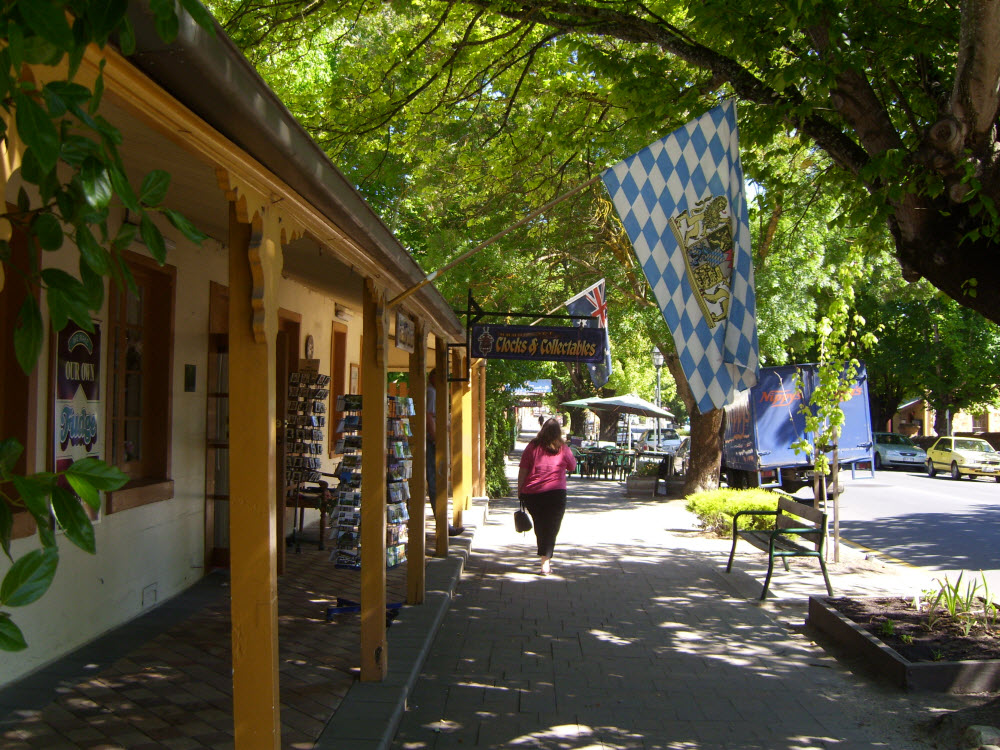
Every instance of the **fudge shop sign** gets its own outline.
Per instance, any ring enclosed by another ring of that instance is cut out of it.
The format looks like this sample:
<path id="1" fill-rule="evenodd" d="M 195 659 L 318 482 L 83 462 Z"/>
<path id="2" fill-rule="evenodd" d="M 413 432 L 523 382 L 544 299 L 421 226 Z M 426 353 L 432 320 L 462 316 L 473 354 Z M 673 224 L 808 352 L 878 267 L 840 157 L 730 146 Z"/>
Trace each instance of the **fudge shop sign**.
<path id="1" fill-rule="evenodd" d="M 604 361 L 605 333 L 603 329 L 595 328 L 484 325 L 474 325 L 472 329 L 472 344 L 471 357 L 482 358 L 591 363 Z"/>

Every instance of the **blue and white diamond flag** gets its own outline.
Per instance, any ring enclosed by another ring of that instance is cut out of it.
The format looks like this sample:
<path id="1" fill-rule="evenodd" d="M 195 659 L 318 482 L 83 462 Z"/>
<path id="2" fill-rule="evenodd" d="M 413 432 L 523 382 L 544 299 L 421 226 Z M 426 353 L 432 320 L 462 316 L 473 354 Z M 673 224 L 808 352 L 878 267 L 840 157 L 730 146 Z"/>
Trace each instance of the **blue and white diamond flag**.
<path id="1" fill-rule="evenodd" d="M 601 174 L 671 333 L 698 408 L 703 413 L 731 402 L 736 391 L 748 388 L 756 382 L 759 367 L 753 272 L 747 204 L 739 155 L 735 101 L 727 101 Z"/>

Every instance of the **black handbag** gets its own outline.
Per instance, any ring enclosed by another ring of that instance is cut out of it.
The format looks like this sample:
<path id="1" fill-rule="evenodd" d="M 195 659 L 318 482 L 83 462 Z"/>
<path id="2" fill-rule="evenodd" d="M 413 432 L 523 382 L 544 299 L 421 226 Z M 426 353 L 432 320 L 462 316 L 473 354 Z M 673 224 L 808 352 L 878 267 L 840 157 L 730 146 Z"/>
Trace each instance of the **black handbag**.
<path id="1" fill-rule="evenodd" d="M 532 530 L 533 526 L 529 514 L 525 511 L 523 501 L 520 507 L 514 514 L 514 523 L 516 531 L 523 533 Z"/>

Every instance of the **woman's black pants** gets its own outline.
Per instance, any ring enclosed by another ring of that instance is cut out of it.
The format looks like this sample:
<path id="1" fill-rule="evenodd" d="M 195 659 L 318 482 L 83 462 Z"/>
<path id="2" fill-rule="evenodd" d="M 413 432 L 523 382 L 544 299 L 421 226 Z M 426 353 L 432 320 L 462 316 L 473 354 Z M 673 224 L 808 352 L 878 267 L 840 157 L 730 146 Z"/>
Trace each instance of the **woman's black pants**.
<path id="1" fill-rule="evenodd" d="M 532 518 L 537 544 L 537 552 L 538 556 L 552 557 L 556 538 L 560 529 L 566 506 L 566 489 L 560 489 L 534 494 L 523 493 L 520 498 Z"/>

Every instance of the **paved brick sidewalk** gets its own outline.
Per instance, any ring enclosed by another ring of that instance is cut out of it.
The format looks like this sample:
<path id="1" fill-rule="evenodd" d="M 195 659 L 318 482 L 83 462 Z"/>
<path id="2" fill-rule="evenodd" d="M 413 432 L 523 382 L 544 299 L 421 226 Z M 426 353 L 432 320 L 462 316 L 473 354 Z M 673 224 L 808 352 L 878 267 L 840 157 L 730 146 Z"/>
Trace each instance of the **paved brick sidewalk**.
<path id="1" fill-rule="evenodd" d="M 913 725 L 933 708 L 959 707 L 963 699 L 909 696 L 877 686 L 848 672 L 813 643 L 778 620 L 792 617 L 807 593 L 825 593 L 817 564 L 795 560 L 796 573 L 776 573 L 774 602 L 762 607 L 756 603 L 765 559 L 748 545 L 737 554 L 738 574 L 723 573 L 730 543 L 697 535 L 681 500 L 627 501 L 618 483 L 571 480 L 569 507 L 549 578 L 537 576 L 533 535 L 517 536 L 511 522 L 512 501 L 491 504 L 489 522 L 477 532 L 465 575 L 412 695 L 393 747 L 404 750 L 459 747 L 648 750 L 672 748 L 927 748 Z M 918 585 L 919 572 L 868 562 L 858 553 L 845 551 L 845 559 L 831 568 L 835 591 L 863 593 Z"/>

